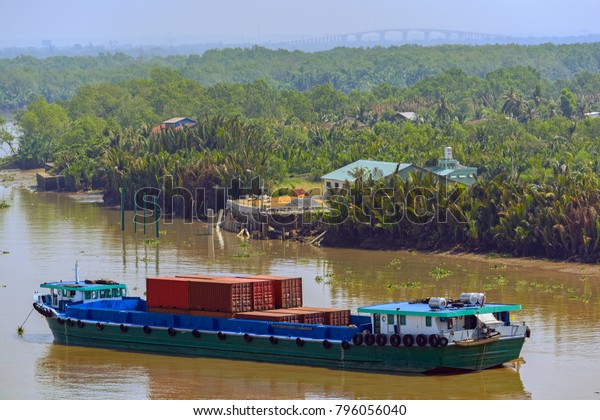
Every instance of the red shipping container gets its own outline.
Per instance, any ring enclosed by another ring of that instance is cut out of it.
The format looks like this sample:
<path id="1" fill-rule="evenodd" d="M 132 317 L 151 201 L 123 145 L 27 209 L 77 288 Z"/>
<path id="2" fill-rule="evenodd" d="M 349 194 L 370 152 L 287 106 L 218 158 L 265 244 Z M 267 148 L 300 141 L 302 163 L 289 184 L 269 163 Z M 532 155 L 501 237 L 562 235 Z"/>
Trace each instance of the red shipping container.
<path id="1" fill-rule="evenodd" d="M 297 323 L 301 322 L 300 314 L 280 313 L 276 313 L 272 311 L 256 311 L 252 312 L 237 313 L 235 316 L 236 319 L 257 320 L 269 321 L 274 322 L 284 322 Z"/>
<path id="2" fill-rule="evenodd" d="M 158 307 L 147 307 L 147 312 L 160 313 L 169 314 L 190 315 L 190 311 L 187 309 L 168 308 Z"/>
<path id="3" fill-rule="evenodd" d="M 323 312 L 315 310 L 308 309 L 301 307 L 296 307 L 294 308 L 288 308 L 280 310 L 285 311 L 291 313 L 296 313 L 300 315 L 303 323 L 312 324 L 325 324 L 325 316 Z"/>
<path id="4" fill-rule="evenodd" d="M 273 296 L 273 282 L 269 280 L 253 279 L 238 277 L 214 276 L 200 274 L 198 275 L 190 275 L 186 278 L 203 281 L 208 281 L 226 283 L 238 283 L 244 286 L 240 286 L 243 290 L 243 297 L 239 297 L 243 300 L 243 306 L 246 307 L 250 304 L 250 310 L 256 311 L 274 309 Z M 251 292 L 248 294 L 248 288 L 251 288 Z"/>
<path id="5" fill-rule="evenodd" d="M 194 310 L 190 310 L 189 309 L 188 314 L 192 316 L 205 316 L 209 317 L 228 318 L 233 318 L 235 314 L 230 312 L 220 312 L 204 311 Z"/>
<path id="6" fill-rule="evenodd" d="M 253 311 L 253 284 L 250 282 L 241 282 L 236 278 L 219 277 L 211 278 L 192 277 L 194 278 L 185 278 L 190 281 L 190 309 L 196 310 L 218 312 L 227 312 L 232 313 L 249 311 Z"/>
<path id="7" fill-rule="evenodd" d="M 350 324 L 350 319 L 351 313 L 349 309 L 323 308 L 318 308 L 306 307 L 304 308 L 323 312 L 325 316 L 325 325 L 342 326 L 346 326 Z"/>
<path id="8" fill-rule="evenodd" d="M 189 280 L 172 277 L 150 277 L 146 279 L 146 299 L 148 307 L 162 308 L 189 309 Z"/>
<path id="9" fill-rule="evenodd" d="M 251 279 L 240 278 L 240 281 L 247 282 L 251 282 L 253 286 L 253 311 L 260 311 L 274 309 L 273 288 L 273 282 L 269 280 Z"/>
<path id="10" fill-rule="evenodd" d="M 298 277 L 270 276 L 271 275 L 254 275 L 245 277 L 243 278 L 254 279 L 269 280 L 273 281 L 273 291 L 274 307 L 278 309 L 282 308 L 299 307 L 303 305 L 302 279 Z"/>

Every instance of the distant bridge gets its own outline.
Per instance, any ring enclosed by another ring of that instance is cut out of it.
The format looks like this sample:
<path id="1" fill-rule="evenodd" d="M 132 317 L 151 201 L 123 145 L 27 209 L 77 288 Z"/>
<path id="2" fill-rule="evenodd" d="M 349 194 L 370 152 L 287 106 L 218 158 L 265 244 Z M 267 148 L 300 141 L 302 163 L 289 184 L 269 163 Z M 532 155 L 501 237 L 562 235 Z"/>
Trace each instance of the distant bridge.
<path id="1" fill-rule="evenodd" d="M 501 35 L 442 29 L 406 28 L 402 29 L 385 29 L 359 32 L 342 34 L 329 34 L 316 37 L 284 42 L 273 43 L 276 44 L 311 45 L 328 44 L 379 43 L 383 44 L 388 43 L 437 42 L 462 43 L 474 43 L 495 40 L 508 40 L 511 38 Z"/>

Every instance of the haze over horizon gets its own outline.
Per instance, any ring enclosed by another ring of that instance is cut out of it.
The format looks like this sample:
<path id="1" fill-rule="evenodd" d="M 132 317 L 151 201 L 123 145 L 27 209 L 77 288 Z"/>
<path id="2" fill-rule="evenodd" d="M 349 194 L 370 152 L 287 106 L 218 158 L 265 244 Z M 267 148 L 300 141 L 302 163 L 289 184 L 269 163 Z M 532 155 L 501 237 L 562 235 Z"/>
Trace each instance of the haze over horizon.
<path id="1" fill-rule="evenodd" d="M 573 37 L 600 34 L 600 3 L 596 0 L 572 0 L 568 2 L 555 0 L 506 0 L 496 4 L 475 0 L 424 0 L 416 4 L 392 0 L 359 1 L 355 0 L 306 0 L 302 1 L 252 0 L 244 2 L 229 0 L 216 1 L 200 0 L 108 0 L 89 2 L 78 0 L 19 0 L 0 0 L 0 47 L 40 47 L 45 39 L 56 46 L 71 46 L 75 44 L 150 44 L 237 43 L 284 41 L 328 35 L 387 29 L 418 28 L 454 30 L 523 38 L 528 37 Z"/>

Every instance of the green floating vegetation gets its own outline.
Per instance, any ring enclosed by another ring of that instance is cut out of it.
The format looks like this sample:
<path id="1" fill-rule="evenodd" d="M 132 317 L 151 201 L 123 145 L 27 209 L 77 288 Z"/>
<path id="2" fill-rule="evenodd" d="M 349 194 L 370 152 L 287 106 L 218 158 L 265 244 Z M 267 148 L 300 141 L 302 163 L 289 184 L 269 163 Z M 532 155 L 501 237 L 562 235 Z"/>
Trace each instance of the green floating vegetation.
<path id="1" fill-rule="evenodd" d="M 5 254 L 10 254 L 10 252 L 8 251 L 3 251 L 0 253 L 4 255 Z"/>
<path id="2" fill-rule="evenodd" d="M 402 261 L 400 258 L 393 258 L 389 263 L 389 265 L 393 267 L 397 267 L 397 266 L 401 265 Z"/>
<path id="3" fill-rule="evenodd" d="M 505 253 L 500 253 L 492 252 L 485 257 L 488 259 L 492 259 L 505 258 L 509 258 L 513 255 Z"/>
<path id="4" fill-rule="evenodd" d="M 492 264 L 488 267 L 491 269 L 502 269 L 507 268 L 506 264 Z"/>
<path id="5" fill-rule="evenodd" d="M 502 275 L 497 275 L 494 279 L 498 285 L 504 285 L 508 283 L 507 279 Z"/>
<path id="6" fill-rule="evenodd" d="M 146 238 L 145 240 L 144 238 L 144 243 L 149 246 L 156 246 L 160 244 L 160 240 L 155 238 Z"/>
<path id="7" fill-rule="evenodd" d="M 5 200 L 1 200 L 3 201 L 0 201 L 0 209 L 4 209 L 10 207 L 10 206 Z"/>
<path id="8" fill-rule="evenodd" d="M 17 333 L 19 336 L 23 336 L 23 335 L 25 331 L 22 326 L 19 326 L 17 329 Z"/>
<path id="9" fill-rule="evenodd" d="M 246 252 L 242 252 L 235 254 L 231 257 L 236 258 L 250 258 L 251 256 L 251 254 Z"/>
<path id="10" fill-rule="evenodd" d="M 315 281 L 318 285 L 319 284 L 323 283 L 324 279 L 323 276 L 318 275 L 315 277 Z"/>
<path id="11" fill-rule="evenodd" d="M 398 284 L 388 283 L 385 287 L 390 290 L 393 289 L 400 289 L 398 288 L 405 289 L 418 289 L 422 288 L 422 286 L 421 282 L 416 281 L 414 282 L 407 282 Z"/>
<path id="12" fill-rule="evenodd" d="M 437 268 L 432 269 L 431 272 L 432 277 L 439 279 L 447 277 L 453 274 L 450 270 L 443 268 L 435 267 Z"/>

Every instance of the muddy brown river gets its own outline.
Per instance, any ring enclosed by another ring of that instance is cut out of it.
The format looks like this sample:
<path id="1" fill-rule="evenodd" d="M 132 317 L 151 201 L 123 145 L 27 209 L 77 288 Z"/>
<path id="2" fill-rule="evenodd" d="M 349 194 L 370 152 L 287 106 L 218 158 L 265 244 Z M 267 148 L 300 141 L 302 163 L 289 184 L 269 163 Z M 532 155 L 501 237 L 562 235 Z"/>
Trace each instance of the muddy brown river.
<path id="1" fill-rule="evenodd" d="M 600 271 L 596 265 L 557 264 L 543 261 L 531 262 L 500 258 L 429 254 L 406 251 L 374 251 L 322 248 L 300 243 L 277 241 L 246 241 L 229 232 L 217 231 L 211 236 L 203 223 L 188 224 L 178 219 L 172 224 L 160 224 L 160 244 L 147 243 L 141 228 L 134 234 L 132 213 L 128 213 L 125 233 L 120 230 L 120 211 L 104 208 L 92 202 L 99 197 L 37 192 L 0 183 L 0 199 L 11 207 L 0 209 L 0 378 L 0 399 L 310 399 L 508 399 L 576 399 L 589 400 L 600 399 L 600 328 L 599 305 Z M 533 333 L 525 343 L 520 363 L 481 372 L 441 376 L 372 374 L 251 362 L 161 356 L 55 345 L 43 317 L 32 311 L 32 294 L 42 282 L 74 278 L 74 262 L 78 261 L 80 278 L 110 278 L 128 285 L 130 295 L 143 295 L 146 276 L 196 273 L 293 275 L 303 277 L 304 305 L 349 308 L 354 312 L 358 306 L 430 296 L 456 297 L 462 292 L 485 291 L 488 301 L 520 303 L 524 310 L 514 313 L 516 320 L 525 320 Z M 154 226 L 149 226 L 146 238 L 155 238 Z M 24 323 L 24 335 L 18 336 L 16 328 Z M 436 271 L 450 273 L 446 277 L 431 275 Z"/>

